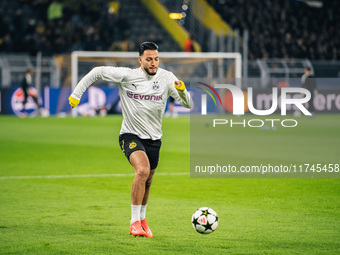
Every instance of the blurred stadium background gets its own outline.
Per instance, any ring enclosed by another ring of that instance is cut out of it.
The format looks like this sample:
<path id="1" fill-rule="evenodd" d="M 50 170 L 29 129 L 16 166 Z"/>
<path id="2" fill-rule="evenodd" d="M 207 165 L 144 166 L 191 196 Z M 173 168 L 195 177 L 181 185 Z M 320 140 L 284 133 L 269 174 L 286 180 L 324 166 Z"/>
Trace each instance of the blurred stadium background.
<path id="1" fill-rule="evenodd" d="M 18 91 L 27 69 L 35 70 L 33 84 L 37 90 L 45 115 L 70 114 L 66 99 L 71 89 L 72 79 L 71 54 L 75 51 L 109 52 L 136 52 L 141 41 L 153 41 L 160 45 L 160 52 L 239 52 L 242 57 L 242 75 L 244 88 L 249 85 L 263 89 L 278 86 L 301 86 L 301 78 L 305 67 L 311 68 L 316 78 L 320 96 L 315 101 L 321 105 L 316 110 L 322 112 L 338 112 L 340 108 L 339 86 L 340 68 L 340 35 L 337 30 L 340 22 L 335 10 L 339 10 L 339 2 L 330 0 L 290 0 L 280 1 L 258 0 L 254 1 L 228 0 L 133 0 L 118 1 L 97 0 L 81 1 L 16 0 L 0 2 L 0 68 L 1 114 L 22 114 L 22 104 L 23 96 Z M 202 59 L 179 61 L 163 61 L 162 66 L 172 71 L 183 80 L 208 78 L 213 81 L 225 81 L 225 78 L 235 78 L 235 59 L 225 59 L 222 63 L 222 72 L 217 73 L 217 60 Z M 111 84 L 100 83 L 96 86 L 102 88 L 104 99 L 90 103 L 92 109 L 82 110 L 80 114 L 93 115 L 104 107 L 110 114 L 118 112 L 119 100 L 116 87 Z M 128 59 L 84 57 L 77 65 L 77 80 L 96 65 L 137 66 L 135 57 Z M 34 103 L 29 100 L 27 107 L 32 107 L 31 114 L 34 114 Z"/>

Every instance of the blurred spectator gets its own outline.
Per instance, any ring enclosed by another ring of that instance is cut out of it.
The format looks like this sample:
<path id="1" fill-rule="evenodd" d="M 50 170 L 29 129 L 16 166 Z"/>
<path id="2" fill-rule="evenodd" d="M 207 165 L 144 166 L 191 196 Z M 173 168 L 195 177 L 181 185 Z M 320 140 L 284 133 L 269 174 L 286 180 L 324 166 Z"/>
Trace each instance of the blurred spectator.
<path id="1" fill-rule="evenodd" d="M 0 40 L 0 51 L 9 52 L 11 52 L 13 49 L 12 44 L 11 35 L 8 33 L 4 35 Z"/>
<path id="2" fill-rule="evenodd" d="M 49 6 L 47 10 L 47 14 L 48 20 L 59 19 L 63 17 L 63 3 L 60 3 L 59 0 L 53 0 L 51 4 Z"/>
<path id="3" fill-rule="evenodd" d="M 157 35 L 157 37 L 154 33 L 150 33 L 148 37 L 148 40 L 157 44 L 158 45 L 162 45 L 162 40 L 161 35 Z"/>
<path id="4" fill-rule="evenodd" d="M 185 41 L 184 44 L 185 52 L 195 52 L 194 43 L 194 42 L 191 37 L 190 35 Z"/>
<path id="5" fill-rule="evenodd" d="M 125 39 L 130 33 L 130 25 L 127 19 L 125 14 L 123 13 L 119 13 L 119 16 L 117 22 L 117 28 L 118 26 L 117 34 L 117 38 L 121 40 Z"/>
<path id="6" fill-rule="evenodd" d="M 130 42 L 132 41 L 128 38 L 130 37 L 126 37 L 126 39 L 122 41 L 122 51 L 133 51 L 135 48 L 135 46 L 133 42 Z"/>

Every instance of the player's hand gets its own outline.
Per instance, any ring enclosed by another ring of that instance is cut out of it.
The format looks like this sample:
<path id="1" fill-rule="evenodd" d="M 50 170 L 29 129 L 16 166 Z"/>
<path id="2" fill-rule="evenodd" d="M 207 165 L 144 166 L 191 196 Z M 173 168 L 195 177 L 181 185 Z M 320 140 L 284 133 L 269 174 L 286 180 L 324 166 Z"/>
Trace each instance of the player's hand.
<path id="1" fill-rule="evenodd" d="M 70 106 L 71 104 L 71 108 L 75 108 L 79 103 L 79 100 L 76 99 L 71 96 L 68 98 L 69 101 Z"/>
<path id="2" fill-rule="evenodd" d="M 178 91 L 183 92 L 185 90 L 185 86 L 184 82 L 180 80 L 181 81 L 175 81 L 175 87 Z"/>

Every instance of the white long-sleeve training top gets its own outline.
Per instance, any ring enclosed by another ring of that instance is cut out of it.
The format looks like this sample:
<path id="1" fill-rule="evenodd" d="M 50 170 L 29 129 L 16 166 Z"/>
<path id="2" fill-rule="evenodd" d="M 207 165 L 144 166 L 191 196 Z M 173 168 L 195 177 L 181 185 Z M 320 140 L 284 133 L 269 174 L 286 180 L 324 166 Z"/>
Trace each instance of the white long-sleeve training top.
<path id="1" fill-rule="evenodd" d="M 103 66 L 93 68 L 90 72 L 81 79 L 71 95 L 74 98 L 80 100 L 83 94 L 88 87 L 97 80 L 101 79 L 105 81 L 118 84 L 119 88 L 123 118 L 120 134 L 127 133 L 131 133 L 136 135 L 142 139 L 151 139 L 153 140 L 160 139 L 162 135 L 162 119 L 166 105 L 167 99 L 170 95 L 174 98 L 183 106 L 187 108 L 191 108 L 191 98 L 187 90 L 180 92 L 174 87 L 174 82 L 179 80 L 174 74 L 159 67 L 157 73 L 153 76 L 145 74 L 141 67 L 134 69 L 123 67 L 111 67 Z"/>

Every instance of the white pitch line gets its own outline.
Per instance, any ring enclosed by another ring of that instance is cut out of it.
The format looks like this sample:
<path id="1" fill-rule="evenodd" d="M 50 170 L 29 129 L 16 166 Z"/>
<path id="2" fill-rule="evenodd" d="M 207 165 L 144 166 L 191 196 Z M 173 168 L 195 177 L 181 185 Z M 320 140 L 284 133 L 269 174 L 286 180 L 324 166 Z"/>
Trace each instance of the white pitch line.
<path id="1" fill-rule="evenodd" d="M 72 178 L 83 178 L 102 177 L 125 177 L 134 176 L 133 172 L 130 174 L 94 174 L 74 175 L 56 175 L 36 176 L 0 176 L 0 180 L 17 179 L 53 179 Z M 168 176 L 185 175 L 189 175 L 189 173 L 157 173 L 154 175 L 159 176 Z"/>

